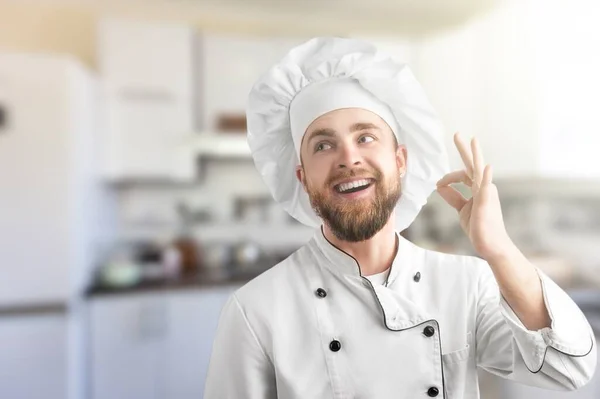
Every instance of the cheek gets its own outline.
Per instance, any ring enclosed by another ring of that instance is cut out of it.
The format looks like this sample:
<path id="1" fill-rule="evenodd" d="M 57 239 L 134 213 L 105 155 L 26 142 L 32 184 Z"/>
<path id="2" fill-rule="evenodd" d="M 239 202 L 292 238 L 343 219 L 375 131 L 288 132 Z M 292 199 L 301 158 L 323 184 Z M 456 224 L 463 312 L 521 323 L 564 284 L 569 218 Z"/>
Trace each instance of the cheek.
<path id="1" fill-rule="evenodd" d="M 374 162 L 375 162 L 373 166 L 380 170 L 385 176 L 389 176 L 398 173 L 399 168 L 397 162 L 396 158 L 393 154 L 389 155 L 381 156 L 374 158 Z"/>
<path id="2" fill-rule="evenodd" d="M 313 187 L 320 187 L 324 184 L 327 177 L 330 166 L 329 162 L 326 162 L 325 157 L 320 157 L 323 159 L 318 159 L 318 157 L 314 157 L 310 162 L 310 164 L 305 165 L 305 178 L 309 184 Z"/>
<path id="3" fill-rule="evenodd" d="M 326 174 L 320 169 L 316 168 L 314 166 L 310 168 L 305 168 L 305 184 L 309 187 L 315 189 L 320 189 L 323 185 L 325 181 Z"/>

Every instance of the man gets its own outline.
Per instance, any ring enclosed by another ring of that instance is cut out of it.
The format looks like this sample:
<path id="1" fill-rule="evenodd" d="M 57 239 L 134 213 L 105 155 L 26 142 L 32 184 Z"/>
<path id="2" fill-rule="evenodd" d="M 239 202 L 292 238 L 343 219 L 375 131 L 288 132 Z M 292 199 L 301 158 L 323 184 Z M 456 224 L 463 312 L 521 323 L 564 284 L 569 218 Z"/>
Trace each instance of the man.
<path id="1" fill-rule="evenodd" d="M 555 390 L 574 390 L 589 382 L 596 368 L 595 336 L 580 309 L 559 287 L 525 258 L 505 232 L 497 191 L 476 140 L 468 147 L 457 134 L 454 140 L 466 169 L 448 174 L 441 126 L 421 89 L 407 67 L 378 52 L 372 45 L 351 39 L 316 38 L 296 48 L 257 82 L 250 94 L 248 111 L 249 141 L 256 165 L 276 200 L 297 220 L 317 228 L 312 239 L 288 258 L 245 285 L 232 296 L 223 309 L 213 349 L 206 384 L 205 399 L 244 398 L 254 399 L 275 398 L 479 398 L 477 367 L 518 382 Z M 437 188 L 438 193 L 459 212 L 460 223 L 479 257 L 448 255 L 415 246 L 398 233 L 410 225 L 433 190 Z M 472 198 L 466 199 L 450 185 L 461 181 L 471 187 Z"/>

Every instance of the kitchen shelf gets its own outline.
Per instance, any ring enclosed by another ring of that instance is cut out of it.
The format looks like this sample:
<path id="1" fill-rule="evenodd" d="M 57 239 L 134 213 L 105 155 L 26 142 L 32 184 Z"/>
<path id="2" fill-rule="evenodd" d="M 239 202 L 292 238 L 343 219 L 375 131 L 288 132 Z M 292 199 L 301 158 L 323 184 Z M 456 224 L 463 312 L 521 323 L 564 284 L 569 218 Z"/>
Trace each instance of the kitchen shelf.
<path id="1" fill-rule="evenodd" d="M 215 222 L 204 223 L 191 227 L 192 234 L 201 242 L 213 242 L 234 243 L 251 239 L 258 244 L 273 247 L 298 247 L 306 243 L 315 234 L 315 229 L 298 223 L 286 224 Z M 131 226 L 124 229 L 121 238 L 125 240 L 155 239 L 160 236 L 163 240 L 169 241 L 174 238 L 178 230 L 178 225 L 174 223 L 171 227 L 165 225 L 157 226 Z"/>
<path id="2" fill-rule="evenodd" d="M 216 158 L 250 158 L 251 155 L 246 134 L 242 132 L 237 133 L 211 132 L 201 132 L 187 138 L 182 145 L 187 150 L 196 156 Z"/>
<path id="3" fill-rule="evenodd" d="M 177 143 L 175 150 L 173 167 L 172 172 L 172 179 L 179 181 L 193 181 L 198 177 L 199 169 L 198 161 L 205 159 L 250 160 L 251 154 L 247 139 L 246 132 L 193 132 L 195 133 L 183 135 L 185 138 Z"/>

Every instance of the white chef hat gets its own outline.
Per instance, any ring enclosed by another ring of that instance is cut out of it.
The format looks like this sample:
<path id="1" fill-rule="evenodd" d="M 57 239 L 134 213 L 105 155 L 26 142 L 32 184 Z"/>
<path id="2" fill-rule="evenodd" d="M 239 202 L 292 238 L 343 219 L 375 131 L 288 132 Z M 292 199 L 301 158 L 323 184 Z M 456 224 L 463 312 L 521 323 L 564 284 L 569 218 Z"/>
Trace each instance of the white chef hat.
<path id="1" fill-rule="evenodd" d="M 307 194 L 295 174 L 296 166 L 300 164 L 299 154 L 301 141 L 307 127 L 318 117 L 333 110 L 344 108 L 362 108 L 378 114 L 391 128 L 400 144 L 407 147 L 407 170 L 402 180 L 402 195 L 396 207 L 396 228 L 401 231 L 412 223 L 436 186 L 436 182 L 449 170 L 442 125 L 420 86 L 406 65 L 379 51 L 372 44 L 359 40 L 343 38 L 314 38 L 290 51 L 282 60 L 267 71 L 254 85 L 249 95 L 247 111 L 248 141 L 255 164 L 274 198 L 292 216 L 305 225 L 316 227 L 323 223 L 312 208 Z"/>

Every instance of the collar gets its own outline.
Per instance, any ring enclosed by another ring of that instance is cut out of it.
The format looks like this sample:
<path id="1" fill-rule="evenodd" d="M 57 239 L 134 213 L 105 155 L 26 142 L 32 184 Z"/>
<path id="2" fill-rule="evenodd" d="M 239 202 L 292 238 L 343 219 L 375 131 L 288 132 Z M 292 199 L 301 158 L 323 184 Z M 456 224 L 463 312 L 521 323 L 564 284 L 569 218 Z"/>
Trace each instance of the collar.
<path id="1" fill-rule="evenodd" d="M 329 269 L 332 273 L 345 276 L 356 277 L 362 277 L 362 273 L 358 261 L 353 257 L 335 246 L 325 237 L 321 226 L 315 233 L 311 242 L 311 247 L 317 254 L 318 259 L 324 259 L 323 266 Z M 403 237 L 397 232 L 395 232 L 398 242 L 396 254 L 392 262 L 391 269 L 388 278 L 388 286 L 396 280 L 400 273 L 415 273 L 419 267 L 419 262 L 414 262 L 414 245 Z"/>

